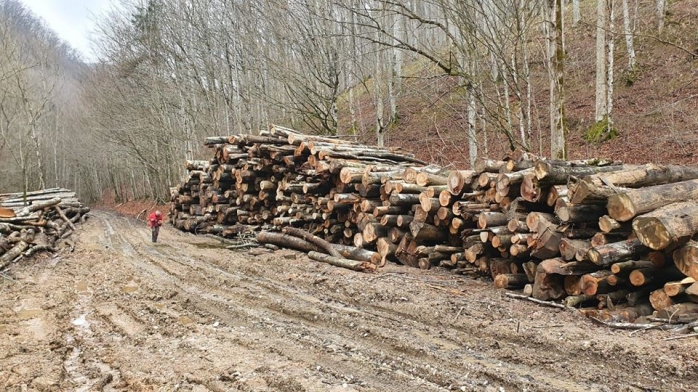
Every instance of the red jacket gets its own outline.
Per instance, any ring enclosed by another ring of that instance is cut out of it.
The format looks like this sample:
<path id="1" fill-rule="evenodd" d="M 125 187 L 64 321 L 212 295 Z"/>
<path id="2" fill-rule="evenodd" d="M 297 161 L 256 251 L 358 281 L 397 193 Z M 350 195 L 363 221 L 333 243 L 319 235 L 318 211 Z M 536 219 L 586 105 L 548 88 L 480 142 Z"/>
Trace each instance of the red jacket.
<path id="1" fill-rule="evenodd" d="M 162 224 L 162 219 L 163 221 L 162 215 L 159 217 L 156 216 L 155 212 L 152 212 L 149 216 L 148 220 L 149 222 L 149 227 L 152 228 L 156 226 L 161 226 Z"/>

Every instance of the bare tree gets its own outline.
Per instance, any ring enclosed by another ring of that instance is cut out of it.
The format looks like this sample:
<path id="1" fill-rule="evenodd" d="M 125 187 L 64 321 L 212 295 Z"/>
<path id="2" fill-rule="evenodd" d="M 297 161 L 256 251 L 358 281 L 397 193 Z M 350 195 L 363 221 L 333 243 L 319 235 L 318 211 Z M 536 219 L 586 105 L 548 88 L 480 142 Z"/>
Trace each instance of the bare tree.
<path id="1" fill-rule="evenodd" d="M 636 70 L 636 56 L 634 46 L 634 32 L 631 26 L 631 18 L 628 5 L 628 0 L 622 0 L 623 26 L 623 32 L 625 39 L 628 56 L 628 61 L 627 72 L 631 74 Z"/>
<path id="2" fill-rule="evenodd" d="M 567 129 L 565 124 L 564 111 L 564 30 L 563 19 L 562 0 L 548 0 L 548 49 L 550 76 L 550 121 L 551 143 L 551 156 L 557 159 L 567 159 Z"/>

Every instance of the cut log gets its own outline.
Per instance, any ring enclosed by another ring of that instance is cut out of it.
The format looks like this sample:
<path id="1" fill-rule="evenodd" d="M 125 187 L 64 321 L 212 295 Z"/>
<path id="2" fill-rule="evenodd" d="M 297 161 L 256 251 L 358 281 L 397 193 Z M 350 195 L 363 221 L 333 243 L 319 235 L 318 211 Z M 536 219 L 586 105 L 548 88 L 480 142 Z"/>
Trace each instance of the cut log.
<path id="1" fill-rule="evenodd" d="M 654 267 L 650 268 L 642 268 L 633 270 L 629 276 L 630 283 L 634 286 L 644 286 L 654 282 L 661 283 L 672 280 L 681 279 L 684 275 L 674 266 L 672 265 L 667 267 L 659 268 Z"/>
<path id="2" fill-rule="evenodd" d="M 575 296 L 582 295 L 581 282 L 581 275 L 569 275 L 564 277 L 564 289 L 567 294 L 571 296 Z"/>
<path id="3" fill-rule="evenodd" d="M 606 267 L 613 263 L 631 258 L 647 252 L 649 250 L 637 239 L 629 239 L 629 240 L 603 245 L 589 250 L 587 254 L 590 261 L 599 266 Z"/>
<path id="4" fill-rule="evenodd" d="M 528 279 L 526 274 L 508 274 L 504 273 L 496 276 L 494 280 L 494 284 L 496 288 L 505 289 L 520 289 L 524 287 L 528 283 Z"/>
<path id="5" fill-rule="evenodd" d="M 447 180 L 448 186 L 448 190 L 452 195 L 457 196 L 461 194 L 468 188 L 467 185 L 471 184 L 474 176 L 475 176 L 475 171 L 465 170 L 455 170 L 450 172 Z"/>
<path id="6" fill-rule="evenodd" d="M 643 268 L 657 268 L 662 267 L 662 264 L 658 264 L 650 260 L 629 260 L 631 261 L 618 262 L 611 265 L 611 271 L 615 274 L 629 273 L 633 270 Z"/>
<path id="7" fill-rule="evenodd" d="M 380 261 L 379 266 L 384 266 L 386 262 L 388 257 L 394 256 L 397 249 L 397 245 L 386 238 L 379 238 L 376 243 L 376 247 L 379 255 L 381 257 Z"/>
<path id="8" fill-rule="evenodd" d="M 698 180 L 690 180 L 681 182 L 636 189 L 630 190 L 624 193 L 612 196 L 608 200 L 608 214 L 613 218 L 621 222 L 629 221 L 634 217 L 660 208 L 675 203 L 698 199 Z"/>
<path id="9" fill-rule="evenodd" d="M 580 287 L 583 294 L 589 295 L 593 295 L 606 293 L 612 291 L 610 286 L 612 285 L 608 284 L 607 278 L 612 275 L 611 271 L 605 270 L 601 270 L 588 274 L 582 275 L 580 282 Z"/>
<path id="10" fill-rule="evenodd" d="M 624 167 L 619 165 L 597 166 L 580 166 L 558 165 L 543 161 L 538 161 L 535 166 L 535 175 L 538 180 L 545 180 L 546 183 L 550 185 L 561 184 L 566 184 L 568 180 L 571 176 L 581 178 L 585 176 L 603 172 L 610 172 L 624 169 Z"/>
<path id="11" fill-rule="evenodd" d="M 675 304 L 671 297 L 667 295 L 663 288 L 656 290 L 652 291 L 649 296 L 649 300 L 652 306 L 656 310 L 663 310 L 668 308 Z"/>
<path id="12" fill-rule="evenodd" d="M 498 173 L 501 169 L 501 168 L 506 166 L 506 161 L 500 160 L 494 160 L 486 158 L 478 158 L 475 162 L 474 168 L 476 172 L 485 172 Z"/>
<path id="13" fill-rule="evenodd" d="M 545 301 L 559 299 L 566 295 L 564 288 L 564 278 L 562 275 L 552 274 L 548 274 L 538 266 L 536 273 L 533 286 L 532 297 L 536 299 Z"/>
<path id="14" fill-rule="evenodd" d="M 591 249 L 591 245 L 590 241 L 586 240 L 579 240 L 566 238 L 562 238 L 559 243 L 559 248 L 561 256 L 564 260 L 569 260 L 567 261 L 575 260 L 578 252 L 588 252 L 589 249 Z"/>
<path id="15" fill-rule="evenodd" d="M 488 262 L 489 272 L 490 270 L 490 275 L 493 280 L 497 276 L 501 274 L 509 274 L 511 273 L 509 260 L 502 258 L 491 258 Z"/>
<path id="16" fill-rule="evenodd" d="M 562 222 L 569 223 L 591 222 L 598 221 L 607 211 L 605 207 L 601 205 L 589 204 L 568 204 L 568 205 L 557 210 L 556 213 Z"/>
<path id="17" fill-rule="evenodd" d="M 673 256 L 674 262 L 677 267 L 684 275 L 692 278 L 698 280 L 698 241 L 691 240 L 686 244 L 673 252 Z"/>
<path id="18" fill-rule="evenodd" d="M 673 245 L 681 245 L 681 243 L 687 241 L 698 232 L 698 201 L 671 204 L 641 216 L 634 219 L 632 225 L 634 232 L 640 241 L 646 246 L 655 250 L 660 250 L 665 249 Z"/>
<path id="19" fill-rule="evenodd" d="M 568 275 L 583 275 L 591 272 L 597 270 L 597 267 L 592 264 L 576 262 L 566 262 L 559 258 L 552 258 L 550 259 L 544 260 L 538 265 L 537 270 L 542 271 L 548 274 L 555 274 L 567 276 Z"/>
<path id="20" fill-rule="evenodd" d="M 698 179 L 698 166 L 688 166 L 666 165 L 647 164 L 635 168 L 607 173 L 601 173 L 587 177 L 585 181 L 600 185 L 603 184 L 611 184 L 615 186 L 622 186 L 634 188 L 685 181 L 694 179 Z"/>
<path id="21" fill-rule="evenodd" d="M 559 244 L 562 238 L 562 233 L 556 231 L 556 227 L 548 221 L 540 220 L 538 229 L 535 231 L 538 233 L 538 237 L 535 248 L 531 253 L 531 256 L 541 259 L 548 259 L 557 256 L 559 253 Z"/>
<path id="22" fill-rule="evenodd" d="M 619 222 L 607 215 L 603 215 L 603 216 L 599 218 L 599 227 L 603 233 L 609 233 L 615 230 L 622 231 L 627 231 L 632 228 L 630 226 Z"/>
<path id="23" fill-rule="evenodd" d="M 488 227 L 499 226 L 506 226 L 509 221 L 508 215 L 498 212 L 483 212 L 478 215 L 478 228 L 483 229 Z"/>
<path id="24" fill-rule="evenodd" d="M 599 308 L 607 307 L 610 310 L 616 310 L 616 305 L 621 303 L 626 302 L 626 298 L 629 291 L 627 290 L 618 290 L 608 293 L 604 294 L 600 294 L 596 296 L 599 301 Z"/>
<path id="25" fill-rule="evenodd" d="M 670 281 L 664 284 L 664 291 L 668 296 L 673 297 L 677 296 L 684 293 L 686 289 L 696 282 L 695 278 L 687 277 L 679 281 Z"/>

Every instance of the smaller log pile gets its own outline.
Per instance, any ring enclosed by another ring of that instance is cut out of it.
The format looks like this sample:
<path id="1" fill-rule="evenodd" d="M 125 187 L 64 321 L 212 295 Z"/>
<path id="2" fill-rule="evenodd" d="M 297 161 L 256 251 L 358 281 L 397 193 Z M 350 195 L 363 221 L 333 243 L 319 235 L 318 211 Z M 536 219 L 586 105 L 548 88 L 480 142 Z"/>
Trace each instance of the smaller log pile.
<path id="1" fill-rule="evenodd" d="M 78 200 L 75 193 L 67 189 L 59 188 L 53 188 L 24 193 L 10 193 L 0 194 L 0 271 L 23 257 L 29 257 L 41 251 L 55 252 L 57 243 L 62 239 L 66 238 L 76 230 L 75 224 L 84 219 L 90 208 L 85 206 Z"/>

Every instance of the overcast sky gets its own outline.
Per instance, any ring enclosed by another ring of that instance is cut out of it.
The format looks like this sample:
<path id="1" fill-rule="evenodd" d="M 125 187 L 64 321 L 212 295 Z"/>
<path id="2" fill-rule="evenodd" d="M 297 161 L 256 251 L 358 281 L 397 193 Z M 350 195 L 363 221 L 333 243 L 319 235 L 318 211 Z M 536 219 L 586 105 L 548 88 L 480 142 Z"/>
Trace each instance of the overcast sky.
<path id="1" fill-rule="evenodd" d="M 84 59 L 89 62 L 94 61 L 95 57 L 91 49 L 90 36 L 94 30 L 94 16 L 106 13 L 110 7 L 112 0 L 21 0 L 33 13 L 43 19 L 54 32 L 61 38 L 82 54 Z"/>

